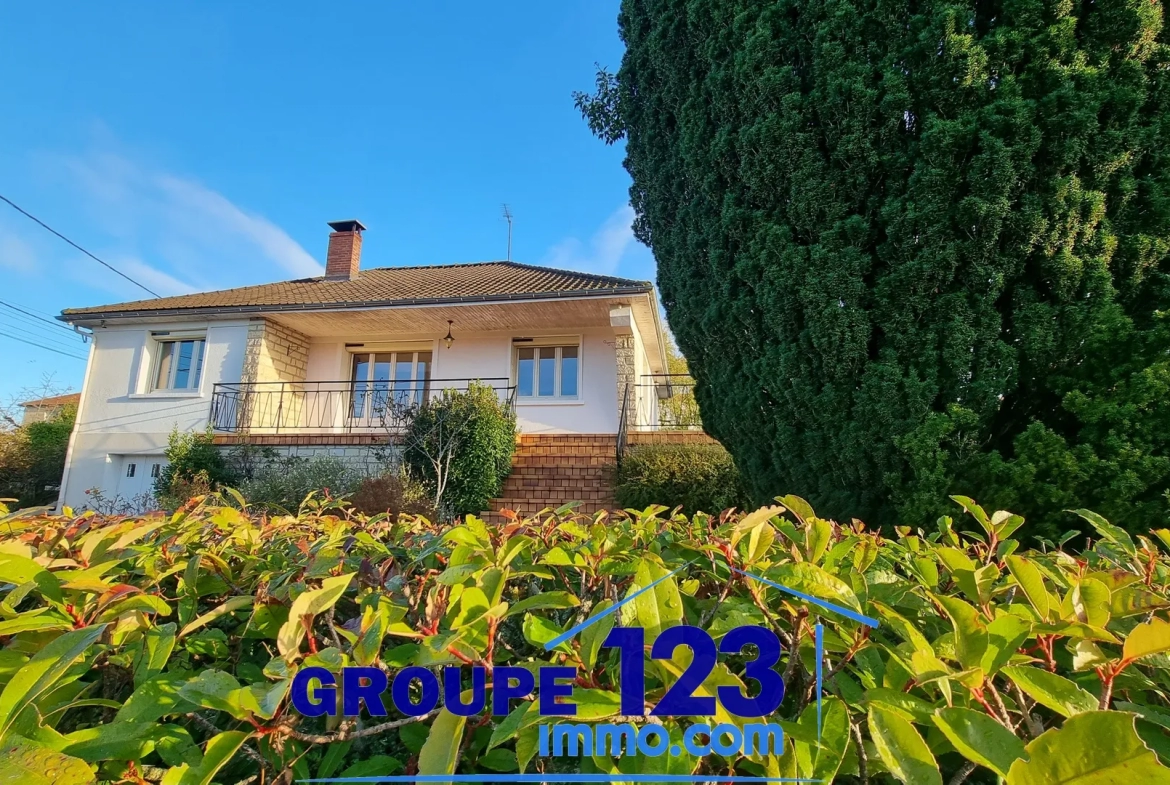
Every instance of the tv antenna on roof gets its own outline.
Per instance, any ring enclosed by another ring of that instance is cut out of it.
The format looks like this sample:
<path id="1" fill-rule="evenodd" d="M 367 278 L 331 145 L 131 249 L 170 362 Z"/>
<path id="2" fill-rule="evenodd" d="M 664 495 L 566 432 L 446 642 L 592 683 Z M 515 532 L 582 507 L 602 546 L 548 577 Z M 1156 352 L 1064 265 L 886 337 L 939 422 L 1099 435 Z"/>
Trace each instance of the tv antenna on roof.
<path id="1" fill-rule="evenodd" d="M 508 206 L 505 202 L 503 205 L 503 217 L 508 223 L 507 261 L 511 262 L 512 230 L 512 221 L 513 217 Z"/>

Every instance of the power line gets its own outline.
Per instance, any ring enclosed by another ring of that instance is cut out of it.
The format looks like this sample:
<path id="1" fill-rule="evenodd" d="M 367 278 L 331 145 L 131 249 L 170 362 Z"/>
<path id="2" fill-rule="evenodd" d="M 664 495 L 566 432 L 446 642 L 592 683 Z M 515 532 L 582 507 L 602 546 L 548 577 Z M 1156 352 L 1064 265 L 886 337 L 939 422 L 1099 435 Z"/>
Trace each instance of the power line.
<path id="1" fill-rule="evenodd" d="M 65 351 L 53 348 L 0 331 L 0 336 L 6 337 L 56 353 L 79 360 L 86 361 L 88 358 L 77 355 L 71 354 Z"/>
<path id="2" fill-rule="evenodd" d="M 1 194 L 0 199 L 48 231 L 126 280 L 132 283 L 157 298 L 162 296 L 155 292 L 96 256 L 51 227 L 19 206 Z"/>
<path id="3" fill-rule="evenodd" d="M 53 320 L 42 317 L 36 314 L 2 300 L 0 300 L 0 306 L 6 307 L 12 310 L 19 312 L 37 320 L 72 333 L 72 329 L 61 323 Z"/>
<path id="4" fill-rule="evenodd" d="M 50 342 L 54 345 L 69 348 L 77 348 L 74 343 L 55 333 L 49 335 L 47 329 L 34 323 L 24 322 L 9 323 L 3 319 L 13 319 L 9 314 L 0 313 L 0 326 L 20 332 L 37 340 Z M 28 327 L 40 327 L 43 332 L 37 332 Z"/>

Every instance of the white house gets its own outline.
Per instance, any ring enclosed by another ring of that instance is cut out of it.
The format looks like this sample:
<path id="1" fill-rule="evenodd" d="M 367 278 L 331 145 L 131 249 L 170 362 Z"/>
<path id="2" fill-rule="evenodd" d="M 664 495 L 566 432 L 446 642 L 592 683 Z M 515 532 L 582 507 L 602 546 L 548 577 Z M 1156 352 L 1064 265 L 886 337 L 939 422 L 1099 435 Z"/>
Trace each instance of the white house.
<path id="1" fill-rule="evenodd" d="M 340 455 L 386 438 L 386 414 L 396 402 L 423 402 L 445 388 L 464 388 L 475 379 L 490 384 L 515 407 L 521 434 L 543 444 L 583 444 L 578 435 L 594 436 L 595 453 L 614 443 L 638 412 L 652 419 L 661 383 L 651 378 L 666 373 L 665 338 L 651 283 L 507 262 L 360 269 L 363 224 L 352 220 L 331 223 L 325 276 L 227 290 L 68 310 L 58 318 L 94 333 L 59 502 L 77 507 L 86 505 L 88 488 L 128 499 L 147 492 L 164 462 L 163 451 L 172 430 L 204 430 L 210 424 L 222 444 L 252 441 L 303 454 L 323 451 Z"/>

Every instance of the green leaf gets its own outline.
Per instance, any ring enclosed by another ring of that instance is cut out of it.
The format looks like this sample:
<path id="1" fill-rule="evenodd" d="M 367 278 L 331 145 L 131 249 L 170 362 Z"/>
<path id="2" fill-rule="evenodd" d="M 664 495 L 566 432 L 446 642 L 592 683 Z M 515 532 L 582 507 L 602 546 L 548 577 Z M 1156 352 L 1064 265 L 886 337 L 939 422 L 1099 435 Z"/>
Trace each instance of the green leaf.
<path id="1" fill-rule="evenodd" d="M 1110 613 L 1113 618 L 1123 618 L 1135 615 L 1144 614 L 1170 605 L 1165 599 L 1139 585 L 1132 585 L 1116 589 L 1111 593 L 1110 604 Z"/>
<path id="2" fill-rule="evenodd" d="M 881 759 L 891 774 L 905 785 L 942 785 L 942 780 L 936 760 L 928 747 L 911 723 L 898 713 L 871 703 L 868 714 L 868 723 L 872 740 Z"/>
<path id="3" fill-rule="evenodd" d="M 767 522 L 752 529 L 748 537 L 747 555 L 745 564 L 751 565 L 765 558 L 771 548 L 776 536 L 775 529 Z"/>
<path id="4" fill-rule="evenodd" d="M 516 752 L 519 771 L 523 772 L 527 769 L 528 765 L 538 750 L 538 729 L 535 727 L 529 727 L 520 732 L 516 741 Z"/>
<path id="5" fill-rule="evenodd" d="M 180 639 L 220 617 L 235 611 L 252 606 L 254 599 L 251 595 L 245 596 L 233 596 L 212 610 L 199 616 L 188 624 L 180 631 L 178 636 Z"/>
<path id="6" fill-rule="evenodd" d="M 283 624 L 277 638 L 278 651 L 287 659 L 299 656 L 299 649 L 306 633 L 307 626 L 311 624 L 314 617 L 333 606 L 343 595 L 352 580 L 354 573 L 325 579 L 321 588 L 304 592 L 295 599 L 290 609 L 288 620 Z"/>
<path id="7" fill-rule="evenodd" d="M 910 693 L 882 687 L 866 690 L 864 697 L 866 702 L 880 704 L 885 708 L 891 709 L 901 714 L 908 720 L 921 724 L 927 724 L 931 722 L 933 707 L 930 703 Z"/>
<path id="8" fill-rule="evenodd" d="M 516 753 L 510 750 L 500 749 L 495 749 L 485 754 L 478 759 L 477 764 L 490 770 L 500 772 L 514 772 L 518 771 L 518 766 Z"/>
<path id="9" fill-rule="evenodd" d="M 770 519 L 784 512 L 784 507 L 772 506 L 758 509 L 744 516 L 733 529 L 730 535 L 731 548 L 735 548 L 742 537 L 746 535 L 757 527 L 767 524 Z"/>
<path id="10" fill-rule="evenodd" d="M 953 495 L 950 498 L 959 504 L 971 515 L 972 515 L 988 535 L 993 534 L 994 528 L 984 509 L 973 500 L 965 496 Z"/>
<path id="11" fill-rule="evenodd" d="M 957 570 L 952 572 L 953 577 L 961 590 L 968 598 L 981 605 L 985 605 L 990 602 L 993 587 L 1000 575 L 998 567 L 993 563 L 978 568 L 973 571 L 967 570 Z"/>
<path id="12" fill-rule="evenodd" d="M 10 553 L 0 553 L 0 582 L 9 583 L 20 586 L 29 582 L 34 583 L 45 598 L 55 602 L 62 602 L 61 588 L 59 579 L 39 564 L 28 557 Z"/>
<path id="13" fill-rule="evenodd" d="M 989 676 L 994 676 L 1010 659 L 1032 633 L 1032 623 L 1017 616 L 1006 614 L 998 617 L 987 626 L 988 642 L 987 650 L 979 667 Z"/>
<path id="14" fill-rule="evenodd" d="M 13 729 L 23 710 L 54 686 L 70 667 L 104 632 L 106 625 L 97 625 L 65 633 L 49 643 L 43 648 L 11 678 L 0 695 L 0 740 L 4 740 Z"/>
<path id="15" fill-rule="evenodd" d="M 1170 731 L 1170 712 L 1165 711 L 1157 707 L 1138 704 L 1118 700 L 1113 704 L 1123 711 L 1136 713 L 1143 719 L 1147 721 L 1158 725 Z"/>
<path id="16" fill-rule="evenodd" d="M 794 495 L 787 495 L 783 497 L 778 497 L 775 499 L 790 511 L 803 523 L 815 516 L 815 512 L 809 503 L 802 498 Z M 782 507 L 775 515 L 784 511 Z"/>
<path id="17" fill-rule="evenodd" d="M 974 572 L 978 565 L 963 551 L 957 548 L 946 546 L 940 546 L 935 549 L 940 559 L 946 567 L 952 574 L 959 571 L 965 571 Z"/>
<path id="18" fill-rule="evenodd" d="M 244 719 L 247 715 L 236 699 L 236 694 L 241 684 L 231 675 L 221 670 L 209 669 L 201 671 L 194 677 L 188 680 L 179 690 L 179 696 L 185 700 L 203 707 L 226 712 L 239 719 Z"/>
<path id="19" fill-rule="evenodd" d="M 1096 709 L 1099 702 L 1097 698 L 1067 678 L 1048 671 L 1026 666 L 1008 666 L 1003 668 L 1003 673 L 1023 690 L 1032 699 L 1063 716 L 1068 717 Z"/>
<path id="20" fill-rule="evenodd" d="M 171 769 L 160 785 L 210 785 L 219 771 L 230 761 L 249 737 L 248 733 L 241 731 L 228 731 L 216 735 L 208 741 L 201 763 L 193 768 L 187 764 Z"/>
<path id="21" fill-rule="evenodd" d="M 542 718 L 537 709 L 537 703 L 533 701 L 522 701 L 501 721 L 494 728 L 486 748 L 490 750 L 514 737 L 524 728 L 539 722 Z"/>
<path id="22" fill-rule="evenodd" d="M 1062 785 L 1066 783 L 1084 785 L 1165 785 L 1170 782 L 1170 770 L 1160 764 L 1155 754 L 1146 747 L 1136 732 L 1134 715 L 1120 712 L 1090 711 L 1070 718 L 1059 728 L 1049 729 L 1026 746 L 1030 760 L 1018 760 L 1011 766 L 1007 778 L 1008 785 Z"/>
<path id="23" fill-rule="evenodd" d="M 73 630 L 73 623 L 66 619 L 47 613 L 49 608 L 40 608 L 33 611 L 23 613 L 14 618 L 0 622 L 0 636 L 9 636 L 28 631 Z"/>
<path id="24" fill-rule="evenodd" d="M 533 610 L 560 609 L 580 606 L 580 600 L 574 595 L 564 591 L 552 591 L 537 594 L 526 598 L 510 606 L 506 615 L 508 617 Z"/>
<path id="25" fill-rule="evenodd" d="M 639 623 L 645 630 L 647 644 L 652 643 L 663 629 L 683 623 L 683 607 L 680 592 L 674 578 L 669 576 L 651 589 L 640 594 L 632 602 Z M 643 558 L 639 562 L 635 575 L 635 579 L 630 589 L 631 594 L 651 585 L 669 574 L 670 570 L 654 560 Z"/>
<path id="26" fill-rule="evenodd" d="M 1080 622 L 1098 628 L 1104 629 L 1110 619 L 1111 591 L 1104 583 L 1094 578 L 1086 577 L 1072 584 L 1061 604 L 1061 617 L 1067 620 Z"/>
<path id="27" fill-rule="evenodd" d="M 795 562 L 786 564 L 768 571 L 766 576 L 780 584 L 801 592 L 847 607 L 860 613 L 862 609 L 854 591 L 841 579 L 817 566 L 806 562 Z M 793 602 L 801 601 L 782 595 Z"/>
<path id="28" fill-rule="evenodd" d="M 988 645 L 988 635 L 986 625 L 981 621 L 978 611 L 973 607 L 959 598 L 942 595 L 930 595 L 939 603 L 950 618 L 954 627 L 956 656 L 963 668 L 972 668 L 980 666 Z"/>
<path id="29" fill-rule="evenodd" d="M 1004 560 L 1010 573 L 1042 620 L 1048 619 L 1051 606 L 1051 597 L 1044 584 L 1042 574 L 1029 560 L 1022 556 L 1009 556 Z"/>
<path id="30" fill-rule="evenodd" d="M 578 706 L 574 721 L 585 722 L 598 720 L 616 716 L 620 713 L 620 694 L 608 690 L 589 688 L 575 688 L 573 694 L 569 700 Z"/>
<path id="31" fill-rule="evenodd" d="M 453 715 L 444 708 L 435 719 L 418 758 L 418 774 L 425 775 L 448 774 L 454 773 L 458 760 L 460 747 L 467 718 Z"/>
<path id="32" fill-rule="evenodd" d="M 202 762 L 203 754 L 188 730 L 180 725 L 168 724 L 159 726 L 155 733 L 155 751 L 164 762 L 171 766 L 181 766 L 185 764 L 192 766 L 197 766 Z"/>
<path id="33" fill-rule="evenodd" d="M 183 673 L 163 673 L 137 687 L 115 715 L 115 722 L 139 722 L 154 721 L 168 715 L 186 713 L 194 710 L 199 706 L 183 698 L 179 692 L 191 675 Z"/>
<path id="34" fill-rule="evenodd" d="M 176 624 L 172 622 L 145 630 L 134 661 L 134 680 L 136 685 L 140 685 L 157 674 L 163 671 L 172 652 L 176 641 Z"/>
<path id="35" fill-rule="evenodd" d="M 847 709 L 843 701 L 834 697 L 824 699 L 822 707 L 822 724 L 819 743 L 819 747 L 813 750 L 814 757 L 812 771 L 812 779 L 825 783 L 832 783 L 845 757 L 850 740 L 850 723 Z"/>
<path id="36" fill-rule="evenodd" d="M 534 646 L 543 649 L 544 645 L 562 635 L 565 631 L 546 617 L 529 614 L 523 619 L 522 631 L 526 640 Z M 568 642 L 562 642 L 553 650 L 571 653 L 571 649 Z"/>
<path id="37" fill-rule="evenodd" d="M 1002 777 L 1006 777 L 1011 765 L 1018 759 L 1026 756 L 1023 742 L 1000 723 L 983 713 L 965 708 L 951 707 L 936 710 L 932 720 L 960 753 L 969 760 L 992 770 Z"/>
<path id="38" fill-rule="evenodd" d="M 0 785 L 88 785 L 95 782 L 94 770 L 82 760 L 39 746 L 32 742 L 18 737 L 14 737 L 0 747 Z"/>
<path id="39" fill-rule="evenodd" d="M 819 518 L 806 519 L 805 545 L 806 557 L 810 563 L 815 564 L 819 562 L 827 549 L 832 538 L 832 526 L 830 522 Z"/>
<path id="40" fill-rule="evenodd" d="M 613 628 L 615 621 L 616 611 L 593 623 L 581 632 L 579 636 L 579 654 L 586 670 L 592 671 L 596 664 L 602 644 Z M 589 618 L 593 618 L 603 613 L 613 605 L 612 601 L 606 599 L 597 604 Z"/>
<path id="41" fill-rule="evenodd" d="M 342 771 L 338 777 L 342 778 L 389 776 L 404 769 L 403 763 L 396 758 L 385 755 L 377 755 L 354 764 Z"/>
<path id="42" fill-rule="evenodd" d="M 1084 509 L 1079 509 L 1071 511 L 1090 523 L 1102 537 L 1122 549 L 1129 555 L 1136 555 L 1136 549 L 1132 539 L 1126 531 L 1112 524 L 1097 513 Z"/>
<path id="43" fill-rule="evenodd" d="M 64 736 L 65 744 L 60 751 L 65 754 L 93 763 L 108 760 L 127 761 L 140 759 L 150 754 L 155 748 L 155 735 L 161 726 L 153 722 L 118 722 L 75 731 Z"/>
<path id="44" fill-rule="evenodd" d="M 1170 622 L 1154 616 L 1150 621 L 1137 625 L 1125 639 L 1123 649 L 1123 658 L 1127 660 L 1133 660 L 1170 650 Z"/>

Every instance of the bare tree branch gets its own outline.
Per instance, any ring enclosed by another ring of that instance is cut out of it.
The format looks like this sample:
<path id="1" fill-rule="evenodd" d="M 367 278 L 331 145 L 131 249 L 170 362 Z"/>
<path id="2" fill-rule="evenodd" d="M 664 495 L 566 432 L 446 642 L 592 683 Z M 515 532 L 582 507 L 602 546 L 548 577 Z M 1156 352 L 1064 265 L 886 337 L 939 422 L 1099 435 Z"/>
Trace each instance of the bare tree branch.
<path id="1" fill-rule="evenodd" d="M 961 785 L 976 768 L 976 764 L 972 762 L 968 761 L 955 773 L 947 785 Z"/>
<path id="2" fill-rule="evenodd" d="M 440 710 L 436 709 L 424 715 L 408 717 L 383 723 L 363 729 L 350 732 L 344 728 L 336 733 L 330 734 L 307 734 L 291 729 L 286 732 L 287 736 L 297 740 L 313 744 L 325 744 L 377 735 L 409 724 L 426 721 L 437 714 Z"/>

